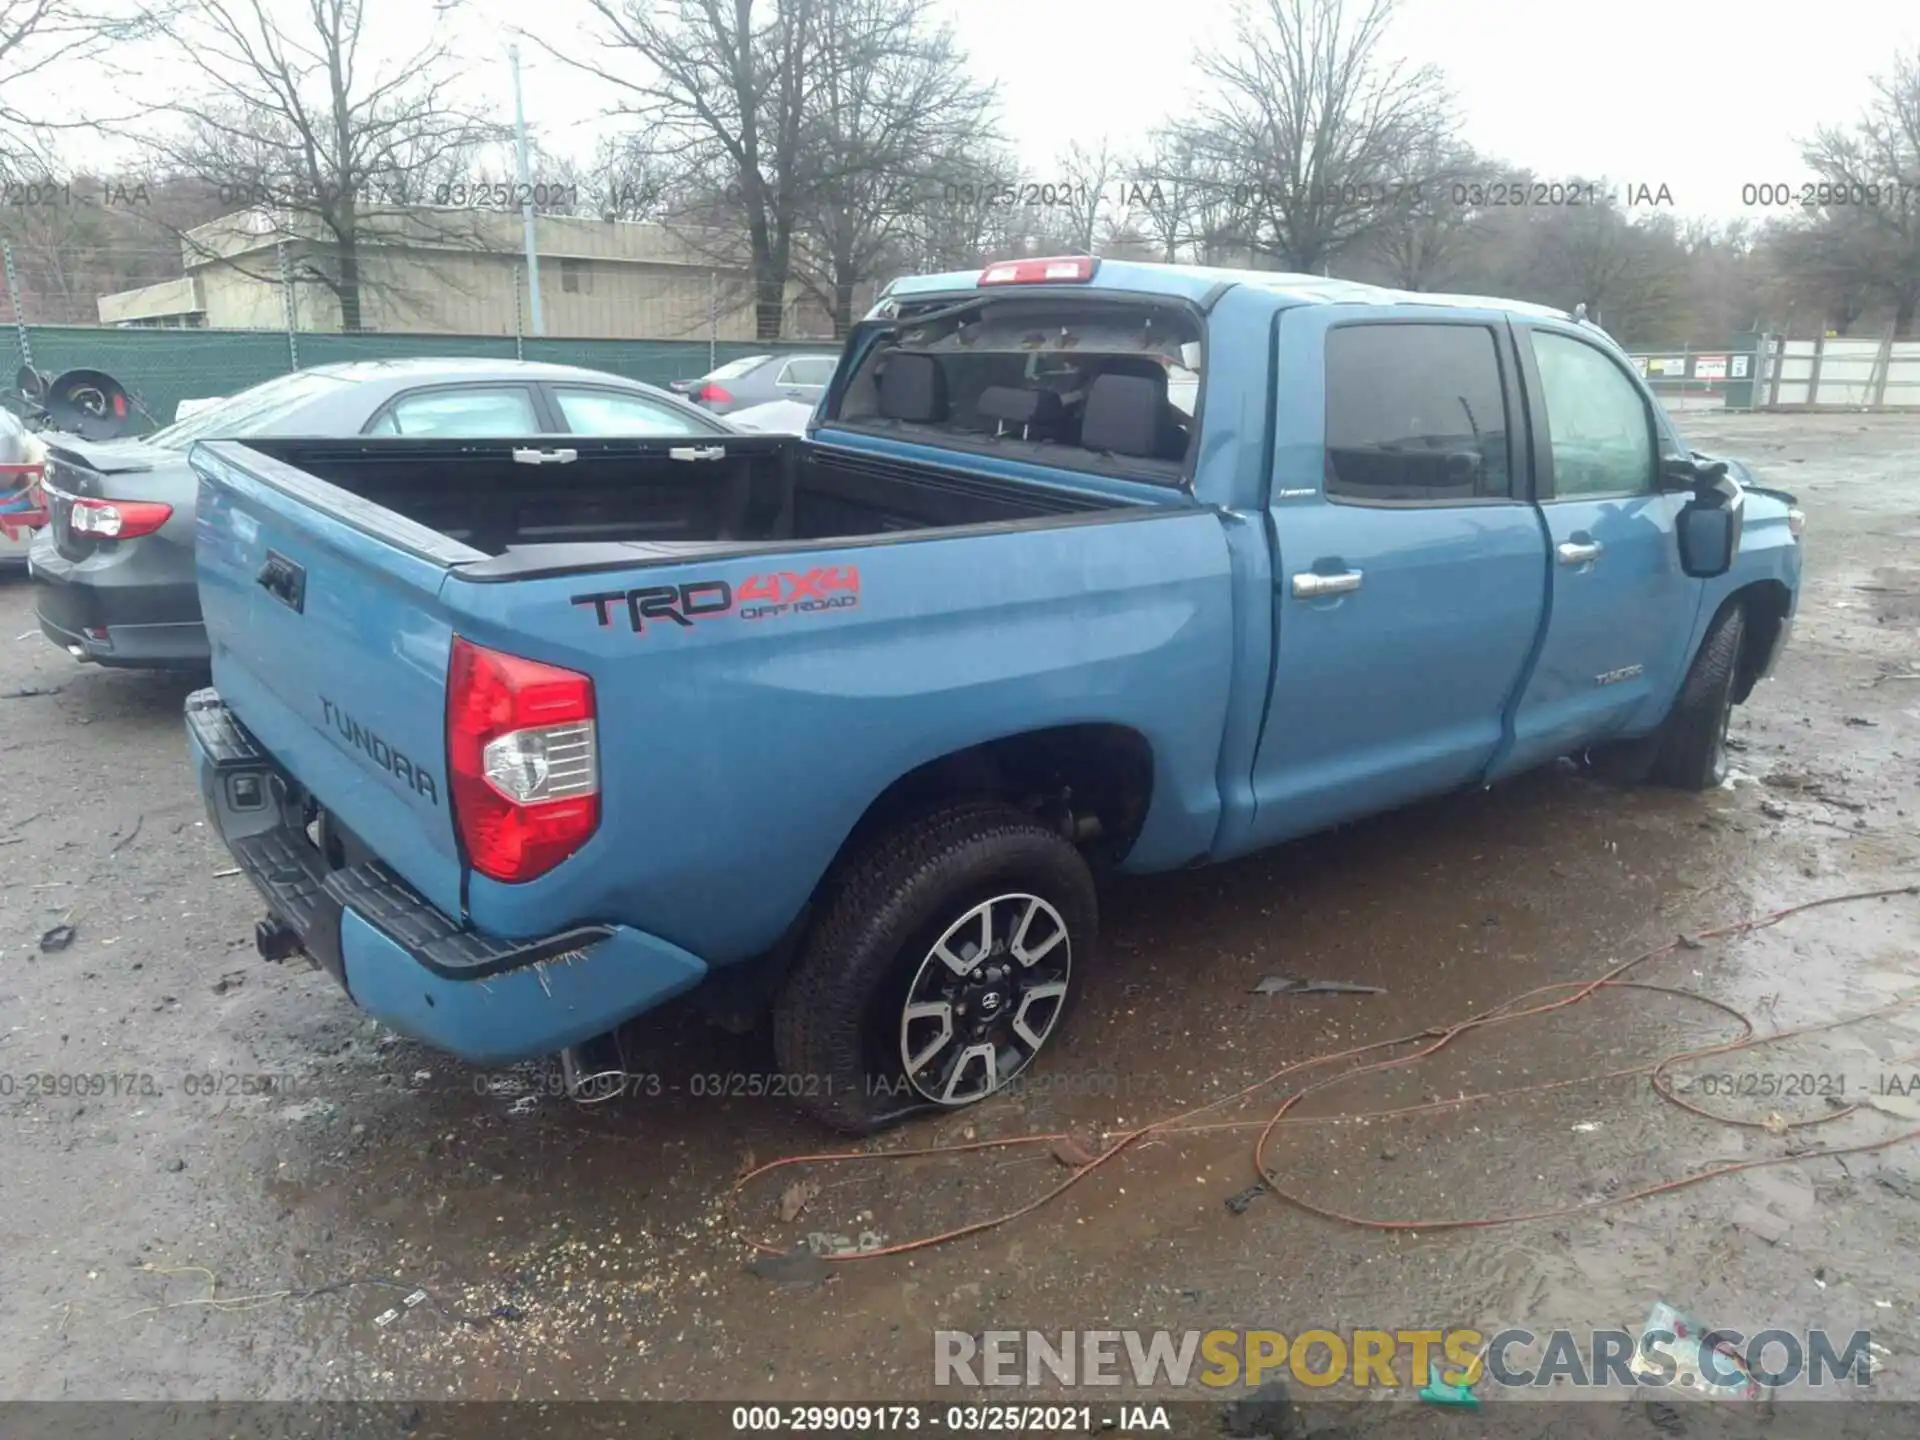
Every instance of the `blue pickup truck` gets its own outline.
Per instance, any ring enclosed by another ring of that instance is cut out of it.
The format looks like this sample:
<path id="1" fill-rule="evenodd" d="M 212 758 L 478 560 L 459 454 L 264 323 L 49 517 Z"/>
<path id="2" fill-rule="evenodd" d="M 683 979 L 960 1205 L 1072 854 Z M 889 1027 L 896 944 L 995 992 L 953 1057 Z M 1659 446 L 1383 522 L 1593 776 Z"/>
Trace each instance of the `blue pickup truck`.
<path id="1" fill-rule="evenodd" d="M 1615 342 L 1585 321 L 1527 303 L 1385 291 L 1331 279 L 1063 258 L 897 281 L 852 335 L 808 434 L 687 441 L 517 435 L 489 441 L 276 438 L 199 444 L 198 567 L 215 684 L 187 701 L 190 743 L 212 820 L 268 904 L 256 941 L 270 959 L 305 954 L 384 1024 L 477 1064 L 559 1053 L 571 1083 L 606 1069 L 618 1024 L 686 992 L 737 1026 L 771 1018 L 774 1090 L 847 1131 L 979 1101 L 1016 1081 L 1098 973 L 1096 871 L 1149 872 L 1223 860 L 1387 808 L 1576 755 L 1617 779 L 1705 789 L 1724 779 L 1726 723 L 1785 644 L 1801 579 L 1801 512 L 1738 465 L 1689 450 Z"/>

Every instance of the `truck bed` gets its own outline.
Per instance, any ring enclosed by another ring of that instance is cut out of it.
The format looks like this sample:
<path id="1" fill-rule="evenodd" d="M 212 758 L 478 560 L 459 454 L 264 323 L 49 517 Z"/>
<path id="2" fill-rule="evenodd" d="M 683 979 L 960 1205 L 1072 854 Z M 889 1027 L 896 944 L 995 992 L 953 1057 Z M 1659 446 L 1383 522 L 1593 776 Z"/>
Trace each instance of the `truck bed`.
<path id="1" fill-rule="evenodd" d="M 563 437 L 490 441 L 208 441 L 197 445 L 196 563 L 218 697 L 276 768 L 275 805 L 309 806 L 449 922 L 513 941 L 543 937 L 584 917 L 637 924 L 708 963 L 729 964 L 772 945 L 869 804 L 899 776 L 979 738 L 1100 723 L 1152 738 L 1218 727 L 1232 661 L 1230 560 L 1219 516 L 1170 488 L 1132 500 L 904 457 L 772 436 L 739 436 L 700 447 L 709 458 L 675 459 L 664 442 Z M 448 743 L 455 641 L 589 678 L 606 737 L 596 753 L 604 821 L 578 851 L 540 878 L 511 882 L 476 872 L 457 819 Z M 1196 852 L 1213 825 L 1202 798 L 1213 781 L 1207 745 L 1164 778 L 1179 833 L 1154 842 Z M 791 832 L 803 858 L 772 875 L 753 860 Z M 231 843 L 283 822 L 258 804 L 225 833 Z M 575 449 L 572 461 L 526 464 L 513 449 Z"/>
<path id="2" fill-rule="evenodd" d="M 569 438 L 516 445 L 509 441 L 442 443 L 372 440 L 255 439 L 249 448 L 492 558 L 531 546 L 612 542 L 768 542 L 809 541 L 1045 519 L 1126 507 L 1125 502 L 848 451 L 782 437 L 727 438 L 704 446 Z M 515 456 L 552 455 L 561 444 L 576 457 L 568 461 L 519 459 Z"/>

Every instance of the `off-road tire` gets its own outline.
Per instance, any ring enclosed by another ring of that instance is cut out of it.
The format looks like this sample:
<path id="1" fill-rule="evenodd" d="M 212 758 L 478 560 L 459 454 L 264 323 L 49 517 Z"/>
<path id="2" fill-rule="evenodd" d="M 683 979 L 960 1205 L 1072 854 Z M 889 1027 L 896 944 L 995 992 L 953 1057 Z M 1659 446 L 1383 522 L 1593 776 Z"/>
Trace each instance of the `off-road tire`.
<path id="1" fill-rule="evenodd" d="M 838 867 L 807 940 L 773 1007 L 773 1042 L 779 1069 L 803 1110 L 835 1129 L 865 1135 L 912 1115 L 954 1108 L 912 1095 L 896 1048 L 890 1059 L 880 1037 L 898 1016 L 934 939 L 979 902 L 1011 887 L 1046 900 L 1064 921 L 1070 962 L 1066 988 L 1044 1038 L 1057 1035 L 1084 984 L 1098 925 L 1096 889 L 1086 860 L 1061 834 L 1012 804 L 975 799 L 946 806 L 878 835 Z"/>
<path id="2" fill-rule="evenodd" d="M 1659 749 L 1650 769 L 1650 779 L 1656 784 L 1691 791 L 1704 791 L 1722 784 L 1729 770 L 1726 739 L 1739 658 L 1744 636 L 1744 609 L 1736 602 L 1719 613 L 1696 654 L 1673 708 L 1661 728 Z"/>

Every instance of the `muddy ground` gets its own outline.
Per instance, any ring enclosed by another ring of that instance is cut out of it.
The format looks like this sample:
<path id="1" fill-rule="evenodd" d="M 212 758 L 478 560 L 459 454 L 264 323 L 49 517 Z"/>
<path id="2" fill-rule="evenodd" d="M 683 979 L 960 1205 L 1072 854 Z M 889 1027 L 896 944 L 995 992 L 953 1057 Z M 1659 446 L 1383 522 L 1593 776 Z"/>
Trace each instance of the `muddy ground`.
<path id="1" fill-rule="evenodd" d="M 782 1155 L 845 1148 L 771 1098 L 712 1096 L 717 1077 L 767 1071 L 762 1042 L 726 1036 L 677 1011 L 636 1026 L 627 1043 L 659 1090 L 588 1110 L 555 1095 L 544 1071 L 485 1076 L 374 1028 L 317 972 L 259 961 L 250 942 L 259 903 L 207 831 L 183 753 L 180 681 L 81 669 L 38 640 L 25 579 L 0 580 L 0 1191 L 0 1398 L 700 1398 L 808 1400 L 932 1397 L 930 1328 L 1632 1326 L 1662 1297 L 1712 1324 L 1873 1332 L 1882 1395 L 1920 1396 L 1920 1145 L 1832 1156 L 1920 1124 L 1915 1099 L 1862 1094 L 1920 1050 L 1920 1009 L 1675 1068 L 1682 1097 L 1747 1123 L 1715 1124 L 1659 1099 L 1644 1074 L 1577 1083 L 1739 1034 L 1729 1015 L 1660 990 L 1608 989 L 1570 1009 L 1470 1033 L 1431 1059 L 1312 1097 L 1268 1143 L 1269 1166 L 1315 1208 L 1410 1227 L 1373 1229 L 1261 1194 L 1237 1212 L 1223 1203 L 1255 1180 L 1253 1146 L 1283 1087 L 1197 1118 L 1215 1128 L 1144 1140 L 1035 1213 L 957 1242 L 768 1279 L 748 1272 L 747 1236 L 788 1247 L 813 1231 L 898 1244 L 1017 1207 L 1066 1177 L 1049 1144 L 773 1171 L 725 1206 L 735 1175 Z M 1794 903 L 1920 879 L 1920 417 L 1688 416 L 1695 443 L 1751 458 L 1766 481 L 1799 492 L 1809 517 L 1807 591 L 1784 667 L 1735 718 L 1736 782 L 1708 797 L 1609 789 L 1566 768 L 1420 807 L 1233 865 L 1109 888 L 1103 972 L 1043 1073 L 1021 1097 L 884 1136 L 877 1152 L 1072 1129 L 1091 1142 L 1228 1094 L 1296 1060 L 1457 1021 L 1537 986 L 1593 977 L 1650 946 Z M 1920 989 L 1920 896 L 1839 904 L 1648 961 L 1632 978 L 1713 996 L 1770 1031 L 1856 1014 Z M 1388 994 L 1292 999 L 1249 993 L 1271 973 L 1361 980 Z M 1420 1224 L 1583 1205 L 1579 1213 L 1495 1228 L 1429 1231 Z M 1639 1200 L 1634 1193 L 1733 1160 L 1798 1157 Z M 45 1075 L 107 1075 L 119 1094 L 29 1094 Z M 800 1179 L 819 1187 L 795 1220 L 782 1222 L 781 1192 Z M 39 953 L 40 933 L 64 922 L 78 933 L 68 949 Z M 1409 1106 L 1398 1118 L 1329 1119 Z"/>

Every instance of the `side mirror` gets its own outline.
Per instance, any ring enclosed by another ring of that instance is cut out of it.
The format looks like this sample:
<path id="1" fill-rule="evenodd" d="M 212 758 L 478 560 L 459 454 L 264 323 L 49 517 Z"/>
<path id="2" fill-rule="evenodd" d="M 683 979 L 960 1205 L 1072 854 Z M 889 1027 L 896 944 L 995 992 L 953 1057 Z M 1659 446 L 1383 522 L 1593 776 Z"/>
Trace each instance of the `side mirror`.
<path id="1" fill-rule="evenodd" d="M 1677 516 L 1676 531 L 1683 571 L 1692 578 L 1711 579 L 1727 573 L 1738 554 L 1744 519 L 1744 491 L 1726 476 L 1723 463 L 1713 483 L 1701 485 Z"/>
<path id="2" fill-rule="evenodd" d="M 1688 456 L 1676 456 L 1663 459 L 1660 471 L 1662 487 L 1671 490 L 1695 490 L 1718 483 L 1728 474 L 1728 465 L 1724 460 L 1704 461 Z"/>

